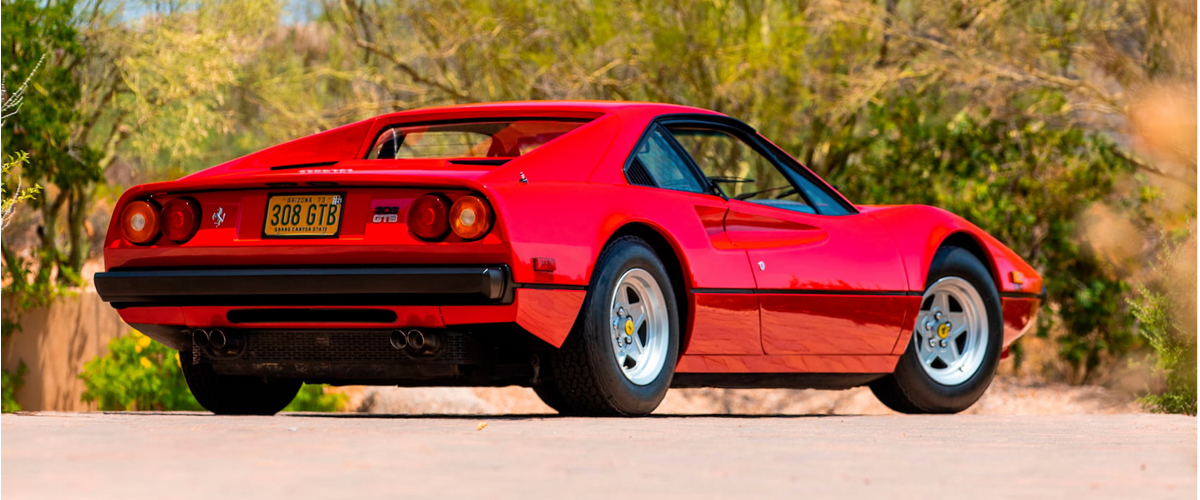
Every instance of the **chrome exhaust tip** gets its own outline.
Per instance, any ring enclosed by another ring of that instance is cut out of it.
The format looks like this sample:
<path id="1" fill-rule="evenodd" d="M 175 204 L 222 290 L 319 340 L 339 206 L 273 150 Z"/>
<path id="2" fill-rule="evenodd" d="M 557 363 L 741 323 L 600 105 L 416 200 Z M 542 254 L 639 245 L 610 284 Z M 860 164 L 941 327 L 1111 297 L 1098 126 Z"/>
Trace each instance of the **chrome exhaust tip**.
<path id="1" fill-rule="evenodd" d="M 409 351 L 414 354 L 428 355 L 436 352 L 440 347 L 440 337 L 434 333 L 426 333 L 416 329 L 412 329 L 407 334 L 407 343 Z"/>
<path id="2" fill-rule="evenodd" d="M 210 333 L 202 329 L 195 329 L 192 333 L 192 340 L 195 347 L 204 348 L 210 345 L 211 341 Z"/>
<path id="3" fill-rule="evenodd" d="M 402 330 L 396 330 L 391 333 L 390 342 L 393 347 L 398 350 L 402 350 L 409 346 L 408 334 Z"/>
<path id="4" fill-rule="evenodd" d="M 408 347 L 414 351 L 420 352 L 424 349 L 427 341 L 425 334 L 419 330 L 413 329 L 408 332 L 406 336 L 408 345 Z"/>
<path id="5" fill-rule="evenodd" d="M 214 329 L 209 332 L 210 341 L 209 345 L 216 350 L 224 349 L 228 344 L 229 339 L 223 331 L 218 329 Z"/>

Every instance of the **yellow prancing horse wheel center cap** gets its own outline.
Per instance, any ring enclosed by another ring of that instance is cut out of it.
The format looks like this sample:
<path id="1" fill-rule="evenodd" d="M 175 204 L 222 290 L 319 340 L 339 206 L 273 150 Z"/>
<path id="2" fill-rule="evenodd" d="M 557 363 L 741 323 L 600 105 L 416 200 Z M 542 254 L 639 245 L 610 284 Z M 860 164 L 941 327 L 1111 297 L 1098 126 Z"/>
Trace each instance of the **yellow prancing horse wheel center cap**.
<path id="1" fill-rule="evenodd" d="M 937 333 L 938 337 L 944 339 L 948 337 L 950 332 L 950 323 L 942 323 L 938 328 Z"/>
<path id="2" fill-rule="evenodd" d="M 631 336 L 634 331 L 634 324 L 631 318 L 627 318 L 624 329 L 625 330 L 625 334 Z"/>

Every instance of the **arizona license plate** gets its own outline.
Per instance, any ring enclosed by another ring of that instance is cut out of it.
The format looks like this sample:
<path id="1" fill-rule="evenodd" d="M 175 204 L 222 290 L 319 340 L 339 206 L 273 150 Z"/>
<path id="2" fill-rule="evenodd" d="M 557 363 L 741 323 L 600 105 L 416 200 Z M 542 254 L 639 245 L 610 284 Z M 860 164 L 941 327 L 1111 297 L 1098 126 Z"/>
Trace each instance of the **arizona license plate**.
<path id="1" fill-rule="evenodd" d="M 339 232 L 344 203 L 344 194 L 295 194 L 275 195 L 269 196 L 263 232 L 264 237 L 298 237 L 302 238 L 337 237 Z"/>

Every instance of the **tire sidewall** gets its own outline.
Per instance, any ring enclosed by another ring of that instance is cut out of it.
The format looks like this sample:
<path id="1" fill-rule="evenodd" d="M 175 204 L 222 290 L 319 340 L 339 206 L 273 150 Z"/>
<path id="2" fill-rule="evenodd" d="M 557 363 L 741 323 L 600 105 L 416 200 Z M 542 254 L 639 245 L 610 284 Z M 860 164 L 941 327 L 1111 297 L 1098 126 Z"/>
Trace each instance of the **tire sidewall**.
<path id="1" fill-rule="evenodd" d="M 912 339 L 908 340 L 908 346 L 898 364 L 895 374 L 902 389 L 912 403 L 927 412 L 941 413 L 962 411 L 977 401 L 990 384 L 998 365 L 1003 343 L 1003 324 L 1001 303 L 995 284 L 986 267 L 970 252 L 962 248 L 950 247 L 938 251 L 933 260 L 925 287 L 926 291 L 939 280 L 948 277 L 956 277 L 967 281 L 980 294 L 987 317 L 988 330 L 987 347 L 983 361 L 974 375 L 963 383 L 951 386 L 944 385 L 932 379 L 921 364 Z"/>
<path id="2" fill-rule="evenodd" d="M 678 356 L 679 334 L 678 307 L 671 282 L 661 261 L 650 247 L 639 238 L 620 239 L 604 251 L 598 262 L 585 302 L 587 314 L 584 330 L 589 360 L 593 363 L 593 370 L 613 407 L 625 415 L 649 414 L 660 403 L 670 386 Z M 624 374 L 619 366 L 613 349 L 609 322 L 611 301 L 618 281 L 628 270 L 640 268 L 649 273 L 656 281 L 664 297 L 664 302 L 668 310 L 669 336 L 665 363 L 662 370 L 653 381 L 645 385 L 634 384 Z"/>

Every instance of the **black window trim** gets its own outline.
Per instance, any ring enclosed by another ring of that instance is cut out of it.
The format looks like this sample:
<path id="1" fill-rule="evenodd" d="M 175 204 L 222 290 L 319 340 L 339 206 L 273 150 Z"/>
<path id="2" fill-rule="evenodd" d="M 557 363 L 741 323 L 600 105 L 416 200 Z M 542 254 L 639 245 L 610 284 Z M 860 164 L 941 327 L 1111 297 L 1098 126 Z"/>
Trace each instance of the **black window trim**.
<path id="1" fill-rule="evenodd" d="M 670 146 L 683 161 L 703 190 L 702 192 L 692 194 L 710 195 L 728 199 L 706 177 L 692 159 L 690 154 L 674 138 L 670 131 L 661 125 L 658 117 L 647 126 L 629 154 L 621 171 L 630 185 L 642 185 L 633 183 L 630 178 L 629 170 L 635 161 L 642 164 L 642 169 L 649 173 L 649 169 L 637 156 L 638 152 L 655 131 L 660 130 Z M 655 185 L 650 187 L 682 192 L 691 192 L 663 187 L 650 175 L 650 179 Z"/>
<path id="2" fill-rule="evenodd" d="M 776 145 L 759 139 L 758 142 L 775 156 L 777 163 L 783 166 L 783 171 L 789 171 L 807 180 L 815 187 L 844 208 L 848 213 L 839 215 L 831 214 L 823 214 L 821 215 L 836 216 L 855 215 L 860 213 L 854 205 L 839 192 L 834 189 L 826 182 L 797 160 L 784 152 Z"/>
<path id="3" fill-rule="evenodd" d="M 626 159 L 622 172 L 630 185 L 638 185 L 629 180 L 628 170 L 634 161 L 637 152 L 655 129 L 660 127 L 665 129 L 668 125 L 695 125 L 731 133 L 748 144 L 758 152 L 774 163 L 797 189 L 799 196 L 811 206 L 817 215 L 835 217 L 860 214 L 856 207 L 809 169 L 776 146 L 762 139 L 756 129 L 742 121 L 728 116 L 696 113 L 659 114 L 647 126 Z M 791 175 L 803 177 L 845 209 L 847 214 L 822 214 L 819 209 L 799 187 L 799 183 Z M 702 193 L 729 199 L 722 190 L 708 179 L 687 150 L 666 130 L 668 140 L 683 157 L 696 177 L 706 189 L 708 193 Z M 657 188 L 664 189 L 651 179 Z"/>
<path id="4" fill-rule="evenodd" d="M 362 159 L 371 160 L 370 155 L 380 138 L 389 131 L 397 128 L 461 124 L 524 121 L 550 121 L 579 123 L 582 125 L 595 121 L 598 117 L 591 118 L 540 116 L 531 117 L 525 116 L 506 116 L 502 117 L 476 117 L 455 119 L 422 120 L 406 122 L 402 121 L 382 126 L 368 145 L 367 150 Z"/>
<path id="5" fill-rule="evenodd" d="M 665 127 L 672 125 L 696 125 L 730 133 L 748 144 L 759 153 L 775 164 L 784 174 L 797 190 L 800 197 L 806 201 L 818 215 L 829 216 L 842 216 L 859 214 L 858 210 L 838 192 L 832 190 L 811 171 L 778 148 L 763 140 L 753 127 L 737 119 L 722 115 L 694 114 L 673 114 L 660 116 L 653 120 L 655 124 Z M 819 209 L 800 188 L 799 183 L 792 175 L 803 177 L 844 208 L 847 214 L 833 214 L 821 213 Z M 689 153 L 685 156 L 699 177 L 713 189 L 711 184 Z M 729 199 L 723 193 L 719 196 Z"/>
<path id="6" fill-rule="evenodd" d="M 780 169 L 778 159 L 772 154 L 763 150 L 758 142 L 756 133 L 746 133 L 738 127 L 732 127 L 725 124 L 713 123 L 690 119 L 682 120 L 667 120 L 660 124 L 670 132 L 668 127 L 674 125 L 696 125 L 708 129 L 729 134 L 746 144 L 756 153 L 775 165 L 781 172 L 795 190 L 797 194 L 815 213 L 819 214 L 818 208 L 799 187 L 794 179 L 787 174 L 787 169 Z M 696 162 L 689 151 L 686 157 L 690 163 L 699 174 L 701 178 L 713 185 L 723 198 L 730 199 L 719 186 L 708 180 L 707 176 L 703 174 L 703 170 Z M 671 137 L 678 144 L 672 132 Z M 685 149 L 680 143 L 679 147 Z"/>

